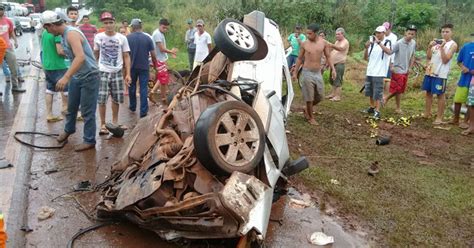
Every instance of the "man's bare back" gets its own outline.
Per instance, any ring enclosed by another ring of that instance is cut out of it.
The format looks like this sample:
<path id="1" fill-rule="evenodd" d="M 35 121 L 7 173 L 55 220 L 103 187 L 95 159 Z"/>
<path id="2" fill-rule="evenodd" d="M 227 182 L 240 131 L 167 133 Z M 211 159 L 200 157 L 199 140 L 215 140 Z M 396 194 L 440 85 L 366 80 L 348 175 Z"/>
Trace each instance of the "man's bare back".
<path id="1" fill-rule="evenodd" d="M 326 49 L 327 50 L 330 48 L 325 44 L 327 44 L 325 40 L 318 37 L 316 41 L 307 40 L 302 44 L 301 48 L 304 52 L 304 59 L 303 68 L 311 70 L 320 70 L 321 68 L 321 58 Z"/>

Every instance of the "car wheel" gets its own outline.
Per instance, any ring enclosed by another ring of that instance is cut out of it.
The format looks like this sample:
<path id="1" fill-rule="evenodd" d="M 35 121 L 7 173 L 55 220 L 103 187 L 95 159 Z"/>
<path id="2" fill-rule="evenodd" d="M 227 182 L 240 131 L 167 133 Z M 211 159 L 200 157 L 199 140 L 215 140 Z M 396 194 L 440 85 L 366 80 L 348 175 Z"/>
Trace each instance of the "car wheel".
<path id="1" fill-rule="evenodd" d="M 254 33 L 246 26 L 242 23 L 236 20 L 232 19 L 225 19 L 216 27 L 214 34 L 214 38 L 216 46 L 223 53 L 231 60 L 235 61 L 242 60 L 247 60 L 251 58 L 253 54 L 257 51 L 258 46 L 258 42 L 256 37 Z"/>
<path id="2" fill-rule="evenodd" d="M 194 134 L 194 143 L 197 157 L 204 166 L 215 173 L 222 175 L 230 174 L 235 171 L 246 173 L 251 172 L 259 163 L 262 159 L 265 145 L 265 137 L 263 125 L 257 113 L 247 104 L 237 101 L 227 101 L 214 104 L 207 108 L 200 116 L 196 124 Z"/>

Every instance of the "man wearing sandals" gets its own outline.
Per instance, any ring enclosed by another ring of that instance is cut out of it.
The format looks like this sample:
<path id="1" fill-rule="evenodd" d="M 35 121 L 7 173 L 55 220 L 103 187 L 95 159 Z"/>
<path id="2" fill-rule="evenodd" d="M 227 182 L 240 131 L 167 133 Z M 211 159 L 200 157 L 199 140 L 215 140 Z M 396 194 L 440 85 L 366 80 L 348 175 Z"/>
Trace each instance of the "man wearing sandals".
<path id="1" fill-rule="evenodd" d="M 81 31 L 76 28 L 66 25 L 63 19 L 60 18 L 58 14 L 52 11 L 44 11 L 41 18 L 44 28 L 50 33 L 54 35 L 62 35 L 62 46 L 66 55 L 72 63 L 61 79 L 59 79 L 56 85 L 56 90 L 63 91 L 67 84 L 68 88 L 68 109 L 64 131 L 58 136 L 57 141 L 61 143 L 66 141 L 71 134 L 75 133 L 76 129 L 76 118 L 79 107 L 80 106 L 84 119 L 84 128 L 83 143 L 75 146 L 75 151 L 82 151 L 95 148 L 96 138 L 96 119 L 95 117 L 97 104 L 98 90 L 100 81 L 98 68 L 91 48 L 86 38 Z"/>
<path id="2" fill-rule="evenodd" d="M 323 54 L 325 55 L 332 72 L 331 76 L 333 80 L 336 78 L 336 72 L 330 56 L 330 46 L 324 39 L 318 36 L 319 26 L 316 24 L 309 24 L 306 33 L 308 39 L 301 44 L 299 55 L 296 64 L 292 79 L 296 80 L 300 66 L 302 66 L 301 74 L 299 79 L 299 83 L 302 89 L 303 98 L 306 104 L 305 113 L 305 117 L 310 124 L 317 125 L 317 123 L 313 116 L 313 106 L 320 102 L 324 97 L 324 85 L 321 73 L 321 58 Z"/>
<path id="3" fill-rule="evenodd" d="M 100 17 L 100 19 L 105 29 L 105 32 L 97 34 L 94 39 L 94 52 L 95 56 L 98 61 L 99 69 L 101 77 L 101 82 L 99 88 L 98 101 L 101 126 L 99 133 L 100 135 L 109 134 L 105 126 L 106 120 L 106 106 L 109 94 L 112 98 L 112 102 L 111 106 L 112 110 L 112 123 L 117 126 L 119 125 L 118 120 L 119 107 L 124 101 L 124 80 L 128 87 L 131 81 L 130 74 L 130 50 L 127 38 L 123 35 L 115 31 L 115 19 L 110 12 L 103 12 Z"/>
<path id="4" fill-rule="evenodd" d="M 457 63 L 461 70 L 461 75 L 459 79 L 454 98 L 454 116 L 450 123 L 455 125 L 459 125 L 459 127 L 465 129 L 469 127 L 468 123 L 468 115 L 466 115 L 465 121 L 461 124 L 459 120 L 460 112 L 462 104 L 466 103 L 468 99 L 470 85 L 472 90 L 472 85 L 474 70 L 474 40 L 473 40 L 462 47 L 457 58 Z"/>
<path id="5" fill-rule="evenodd" d="M 436 119 L 432 124 L 437 125 L 444 124 L 443 119 L 446 100 L 445 93 L 447 80 L 454 54 L 457 49 L 457 43 L 452 39 L 453 33 L 453 24 L 446 24 L 441 27 L 441 33 L 442 39 L 435 39 L 430 42 L 427 51 L 427 58 L 429 62 L 422 86 L 422 90 L 426 91 L 425 104 L 425 111 L 424 115 L 426 119 L 431 117 L 431 111 L 433 95 L 437 95 L 438 101 L 438 106 Z"/>
<path id="6" fill-rule="evenodd" d="M 64 53 L 63 49 L 61 45 L 61 36 L 55 36 L 44 30 L 41 39 L 42 55 L 43 67 L 45 74 L 45 78 L 47 83 L 46 90 L 45 101 L 46 103 L 47 119 L 48 122 L 53 122 L 60 121 L 63 119 L 61 116 L 57 116 L 53 115 L 53 98 L 56 91 L 56 85 L 59 79 L 63 77 L 66 72 L 68 67 L 65 62 Z M 61 95 L 63 113 L 66 113 L 67 109 L 67 85 L 66 85 Z"/>
<path id="7" fill-rule="evenodd" d="M 391 77 L 389 89 L 389 95 L 385 96 L 383 101 L 385 105 L 393 97 L 395 97 L 396 104 L 396 108 L 395 112 L 401 115 L 401 96 L 405 91 L 407 85 L 409 68 L 413 65 L 415 57 L 416 45 L 414 38 L 416 36 L 417 28 L 413 25 L 409 25 L 405 33 L 404 37 L 392 44 L 392 64 L 390 68 L 391 72 Z"/>

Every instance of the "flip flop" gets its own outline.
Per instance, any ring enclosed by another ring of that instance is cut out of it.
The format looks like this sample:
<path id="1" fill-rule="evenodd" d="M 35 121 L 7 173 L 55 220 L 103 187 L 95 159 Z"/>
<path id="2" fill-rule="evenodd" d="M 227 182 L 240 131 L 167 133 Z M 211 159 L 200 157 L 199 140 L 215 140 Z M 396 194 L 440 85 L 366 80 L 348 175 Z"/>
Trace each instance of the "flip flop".
<path id="1" fill-rule="evenodd" d="M 440 121 L 435 121 L 431 124 L 436 125 L 441 125 L 446 124 L 446 122 Z"/>
<path id="2" fill-rule="evenodd" d="M 63 118 L 58 116 L 51 116 L 53 117 L 48 117 L 47 120 L 47 122 L 52 122 L 50 123 L 54 122 L 57 122 L 63 120 Z"/>
<path id="3" fill-rule="evenodd" d="M 102 126 L 99 132 L 99 135 L 105 135 L 109 134 L 109 132 L 105 126 Z"/>
<path id="4" fill-rule="evenodd" d="M 474 134 L 474 131 L 470 130 L 466 130 L 462 132 L 461 131 L 461 135 L 467 136 L 473 134 Z"/>

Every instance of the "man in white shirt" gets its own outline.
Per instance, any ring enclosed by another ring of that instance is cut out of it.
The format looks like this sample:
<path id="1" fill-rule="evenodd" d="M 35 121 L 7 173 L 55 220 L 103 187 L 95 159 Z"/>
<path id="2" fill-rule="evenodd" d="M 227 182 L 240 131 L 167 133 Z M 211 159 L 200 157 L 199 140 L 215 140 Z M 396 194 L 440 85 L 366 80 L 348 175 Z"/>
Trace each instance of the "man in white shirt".
<path id="1" fill-rule="evenodd" d="M 197 32 L 195 32 L 194 38 L 194 42 L 196 45 L 195 55 L 193 69 L 197 66 L 202 64 L 202 62 L 207 56 L 211 50 L 212 39 L 209 33 L 207 33 L 204 29 L 204 22 L 202 19 L 198 19 L 196 23 Z"/>
<path id="2" fill-rule="evenodd" d="M 109 93 L 112 97 L 112 122 L 114 125 L 118 125 L 119 104 L 124 103 L 124 78 L 128 88 L 131 82 L 130 73 L 130 50 L 127 38 L 122 34 L 115 32 L 115 19 L 110 12 L 103 12 L 100 19 L 106 31 L 96 35 L 94 39 L 94 54 L 98 62 L 101 81 L 99 87 L 99 92 L 98 99 L 101 128 L 98 134 L 108 134 L 108 131 L 105 126 L 106 112 L 106 105 Z M 125 73 L 121 72 L 124 67 Z"/>
<path id="3" fill-rule="evenodd" d="M 383 99 L 384 79 L 388 73 L 390 60 L 391 49 L 391 45 L 389 40 L 385 38 L 385 32 L 386 30 L 384 26 L 380 26 L 376 28 L 374 35 L 370 37 L 370 40 L 366 42 L 365 46 L 364 59 L 368 60 L 367 72 L 366 73 L 365 95 L 370 98 L 370 107 L 365 112 L 373 115 L 373 119 L 380 119 L 380 103 Z"/>
<path id="4" fill-rule="evenodd" d="M 426 91 L 425 104 L 425 110 L 424 117 L 429 118 L 431 117 L 431 111 L 433 95 L 437 95 L 438 101 L 438 109 L 436 118 L 432 125 L 439 125 L 444 123 L 443 120 L 446 100 L 445 93 L 448 75 L 450 71 L 451 64 L 454 54 L 457 49 L 457 44 L 452 40 L 453 32 L 453 24 L 446 24 L 441 27 L 441 33 L 442 39 L 435 39 L 429 43 L 427 51 L 427 58 L 429 62 L 423 82 L 422 86 L 422 90 Z"/>
<path id="5" fill-rule="evenodd" d="M 398 39 L 397 35 L 392 32 L 392 28 L 393 28 L 392 24 L 389 22 L 384 22 L 382 26 L 384 26 L 386 30 L 385 33 L 385 35 L 386 39 L 390 40 L 391 45 L 393 46 L 398 40 Z M 384 85 L 388 85 L 390 82 L 392 77 L 392 73 L 394 60 L 394 55 L 390 55 L 390 66 L 386 77 L 384 80 Z M 390 87 L 384 87 L 384 92 L 386 96 L 388 93 L 388 88 Z M 385 104 L 385 103 L 386 102 L 382 103 Z"/>

